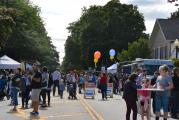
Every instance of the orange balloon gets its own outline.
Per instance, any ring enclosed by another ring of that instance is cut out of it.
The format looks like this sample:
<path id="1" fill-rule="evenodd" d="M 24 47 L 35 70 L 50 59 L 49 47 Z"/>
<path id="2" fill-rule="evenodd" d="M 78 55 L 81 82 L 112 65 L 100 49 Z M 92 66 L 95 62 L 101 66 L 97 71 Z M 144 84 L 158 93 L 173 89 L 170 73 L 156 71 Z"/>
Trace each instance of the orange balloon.
<path id="1" fill-rule="evenodd" d="M 99 59 L 101 57 L 101 53 L 98 51 L 97 50 L 94 54 L 94 58 L 97 59 Z"/>

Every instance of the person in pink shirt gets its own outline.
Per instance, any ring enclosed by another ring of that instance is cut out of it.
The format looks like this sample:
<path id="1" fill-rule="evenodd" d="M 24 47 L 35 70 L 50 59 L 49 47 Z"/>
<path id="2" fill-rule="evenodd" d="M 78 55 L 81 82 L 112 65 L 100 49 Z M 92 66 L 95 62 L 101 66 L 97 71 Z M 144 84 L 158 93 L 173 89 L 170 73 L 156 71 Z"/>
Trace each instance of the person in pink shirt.
<path id="1" fill-rule="evenodd" d="M 140 89 L 139 95 L 140 93 L 140 98 L 141 110 L 141 114 L 142 120 L 144 120 L 144 116 L 146 115 L 148 119 L 149 117 L 148 113 L 149 103 L 150 95 L 149 91 L 141 90 Z M 150 84 L 150 83 L 149 79 L 146 78 L 142 80 L 142 89 L 144 89 L 149 88 Z"/>

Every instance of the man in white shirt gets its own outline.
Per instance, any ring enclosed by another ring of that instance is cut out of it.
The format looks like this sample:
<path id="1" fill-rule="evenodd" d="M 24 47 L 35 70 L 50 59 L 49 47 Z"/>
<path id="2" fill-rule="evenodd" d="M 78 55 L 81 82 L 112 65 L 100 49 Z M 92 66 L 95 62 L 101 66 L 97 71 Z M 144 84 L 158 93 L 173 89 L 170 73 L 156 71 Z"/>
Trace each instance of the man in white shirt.
<path id="1" fill-rule="evenodd" d="M 58 95 L 60 95 L 59 90 L 59 82 L 61 79 L 61 72 L 60 74 L 58 67 L 52 74 L 53 84 L 54 82 L 53 89 L 53 96 L 55 96 L 56 88 L 57 86 L 58 90 Z"/>

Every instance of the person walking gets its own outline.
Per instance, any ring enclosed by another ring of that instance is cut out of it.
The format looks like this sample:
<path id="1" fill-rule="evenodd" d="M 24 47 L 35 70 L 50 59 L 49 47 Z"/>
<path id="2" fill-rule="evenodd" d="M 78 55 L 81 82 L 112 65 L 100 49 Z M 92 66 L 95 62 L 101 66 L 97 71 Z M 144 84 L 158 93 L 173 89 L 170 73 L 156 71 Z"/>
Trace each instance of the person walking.
<path id="1" fill-rule="evenodd" d="M 27 79 L 27 75 L 26 72 L 23 72 L 23 75 L 21 81 L 21 87 L 20 88 L 21 92 L 22 104 L 21 109 L 24 109 L 25 108 L 26 98 L 26 90 L 27 86 L 26 88 L 26 82 L 28 78 Z"/>
<path id="2" fill-rule="evenodd" d="M 177 67 L 176 69 L 175 67 L 173 71 L 174 75 L 172 78 L 174 87 L 172 90 L 172 95 L 173 105 L 171 111 L 172 118 L 177 119 L 179 119 L 179 117 L 176 115 L 179 115 L 179 68 Z"/>
<path id="3" fill-rule="evenodd" d="M 53 84 L 52 75 L 49 75 L 49 79 L 47 83 L 47 88 L 46 89 L 48 101 L 48 107 L 50 107 L 51 95 L 50 96 L 51 91 L 51 87 Z"/>
<path id="4" fill-rule="evenodd" d="M 19 67 L 16 71 L 16 72 L 13 78 L 12 79 L 12 87 L 11 88 L 12 92 L 11 90 L 12 94 L 12 98 L 14 109 L 13 107 L 12 111 L 15 112 L 17 111 L 18 99 L 18 94 L 20 90 L 21 80 L 22 79 L 21 70 Z"/>
<path id="5" fill-rule="evenodd" d="M 126 114 L 126 120 L 130 120 L 131 109 L 133 112 L 133 120 L 137 120 L 137 103 L 136 105 L 137 97 L 137 89 L 136 80 L 138 77 L 138 75 L 136 74 L 132 74 L 128 77 L 130 78 L 125 82 L 123 90 L 124 94 L 123 92 L 123 99 L 125 100 L 127 109 Z"/>
<path id="6" fill-rule="evenodd" d="M 153 86 L 158 88 L 160 89 L 164 89 L 164 91 L 158 92 L 156 92 L 155 100 L 156 104 L 156 120 L 159 120 L 160 114 L 160 110 L 163 109 L 164 113 L 164 120 L 167 120 L 168 116 L 169 106 L 169 102 L 170 90 L 173 89 L 173 84 L 172 79 L 169 75 L 169 70 L 168 66 L 164 65 L 162 66 L 160 66 L 159 69 L 160 77 L 159 75 L 156 82 L 157 83 Z"/>
<path id="7" fill-rule="evenodd" d="M 77 99 L 76 95 L 77 87 L 78 76 L 75 72 L 75 70 L 72 74 L 72 79 L 71 83 L 73 84 L 74 92 L 73 90 L 74 99 Z"/>
<path id="8" fill-rule="evenodd" d="M 102 76 L 100 80 L 100 87 L 102 95 L 102 100 L 106 100 L 105 99 L 107 100 L 107 77 L 105 73 L 102 73 Z"/>
<path id="9" fill-rule="evenodd" d="M 55 96 L 56 88 L 57 86 L 58 90 L 58 95 L 60 95 L 59 90 L 59 82 L 61 79 L 61 73 L 60 73 L 58 68 L 52 73 L 53 83 L 53 96 Z"/>
<path id="10" fill-rule="evenodd" d="M 39 111 L 39 98 L 42 86 L 42 75 L 40 71 L 40 65 L 38 64 L 34 64 L 33 67 L 33 73 L 31 86 L 32 90 L 31 94 L 32 106 L 33 110 L 30 114 L 35 117 L 37 117 L 39 114 L 38 109 Z"/>
<path id="11" fill-rule="evenodd" d="M 48 86 L 49 76 L 48 70 L 46 66 L 43 67 L 42 78 L 42 88 L 41 93 L 43 101 L 42 103 L 42 107 L 47 107 L 46 101 L 47 89 Z"/>
<path id="12" fill-rule="evenodd" d="M 30 99 L 31 85 L 31 83 L 32 79 L 31 81 L 32 77 L 32 72 L 28 71 L 26 75 L 25 76 L 26 80 L 25 78 L 26 82 L 26 87 L 25 100 L 25 109 L 26 109 L 30 108 L 28 107 L 28 103 Z"/>
<path id="13" fill-rule="evenodd" d="M 71 80 L 72 82 L 72 78 L 71 75 L 72 77 L 72 72 L 70 71 L 67 75 L 66 80 L 67 92 L 69 92 L 69 87 Z"/>
<path id="14" fill-rule="evenodd" d="M 82 91 L 80 90 L 84 89 L 85 78 L 84 77 L 82 73 L 81 72 L 79 79 L 78 88 L 79 86 L 79 94 L 82 94 Z"/>
<path id="15" fill-rule="evenodd" d="M 60 98 L 63 99 L 63 93 L 65 89 L 65 84 L 63 79 L 61 79 L 59 84 L 59 88 Z"/>

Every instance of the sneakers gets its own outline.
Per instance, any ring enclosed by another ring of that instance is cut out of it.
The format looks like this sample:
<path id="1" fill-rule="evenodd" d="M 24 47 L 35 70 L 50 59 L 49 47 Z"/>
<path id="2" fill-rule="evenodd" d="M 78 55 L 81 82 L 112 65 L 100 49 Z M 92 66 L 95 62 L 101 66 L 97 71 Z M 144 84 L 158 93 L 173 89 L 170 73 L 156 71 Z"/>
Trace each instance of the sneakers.
<path id="1" fill-rule="evenodd" d="M 39 116 L 39 112 L 34 112 L 34 111 L 29 114 L 32 116 Z"/>

